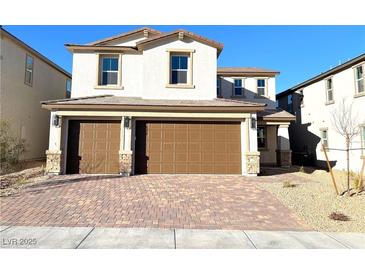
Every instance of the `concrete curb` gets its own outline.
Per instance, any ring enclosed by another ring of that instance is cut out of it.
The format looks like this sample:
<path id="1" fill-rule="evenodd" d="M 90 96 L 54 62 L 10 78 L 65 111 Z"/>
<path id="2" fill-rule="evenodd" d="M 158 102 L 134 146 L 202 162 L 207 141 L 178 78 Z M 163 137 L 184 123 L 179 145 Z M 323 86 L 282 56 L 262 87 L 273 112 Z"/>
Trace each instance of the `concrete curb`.
<path id="1" fill-rule="evenodd" d="M 1 248 L 46 248 L 69 249 L 86 248 L 95 249 L 111 248 L 128 249 L 243 249 L 319 249 L 365 248 L 365 233 L 344 233 L 305 231 L 301 232 L 295 231 L 222 230 L 188 229 L 162 229 L 140 228 L 119 228 L 87 227 L 36 227 L 14 226 L 0 226 L 0 234 Z"/>

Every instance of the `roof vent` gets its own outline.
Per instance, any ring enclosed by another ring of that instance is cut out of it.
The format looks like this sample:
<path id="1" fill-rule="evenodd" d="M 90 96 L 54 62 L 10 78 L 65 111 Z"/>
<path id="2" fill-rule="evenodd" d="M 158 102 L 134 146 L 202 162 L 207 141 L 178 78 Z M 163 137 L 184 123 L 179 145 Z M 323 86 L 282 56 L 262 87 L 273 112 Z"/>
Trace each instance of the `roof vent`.
<path id="1" fill-rule="evenodd" d="M 179 32 L 178 34 L 178 38 L 179 40 L 183 40 L 184 38 L 184 32 Z"/>
<path id="2" fill-rule="evenodd" d="M 144 29 L 143 33 L 144 37 L 148 38 L 149 34 L 149 31 L 146 29 Z"/>

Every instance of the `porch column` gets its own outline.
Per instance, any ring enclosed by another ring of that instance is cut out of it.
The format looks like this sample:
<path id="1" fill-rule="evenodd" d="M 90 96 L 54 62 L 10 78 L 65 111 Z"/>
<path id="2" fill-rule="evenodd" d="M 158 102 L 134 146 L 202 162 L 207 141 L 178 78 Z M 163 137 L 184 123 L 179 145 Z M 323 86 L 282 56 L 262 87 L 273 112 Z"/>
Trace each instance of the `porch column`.
<path id="1" fill-rule="evenodd" d="M 245 169 L 246 175 L 252 176 L 256 176 L 260 171 L 260 152 L 258 151 L 257 140 L 257 117 L 256 113 L 252 113 L 254 114 L 251 114 L 250 118 L 246 119 L 246 130 L 247 138 L 246 136 L 247 148 L 245 158 Z"/>
<path id="2" fill-rule="evenodd" d="M 119 158 L 120 168 L 120 174 L 124 175 L 125 176 L 130 176 L 132 173 L 132 159 L 133 155 L 132 148 L 132 121 L 131 117 L 122 117 L 121 123 L 120 144 Z"/>
<path id="3" fill-rule="evenodd" d="M 278 140 L 277 141 L 278 145 L 277 154 L 277 162 L 279 166 L 286 167 L 290 167 L 291 165 L 291 154 L 289 138 L 289 133 L 288 129 L 289 125 L 279 125 L 278 130 L 277 136 Z"/>
<path id="4" fill-rule="evenodd" d="M 49 142 L 49 148 L 46 152 L 46 159 L 47 157 L 46 166 L 46 174 L 53 174 L 60 175 L 63 168 L 63 160 L 61 148 L 61 137 L 62 121 L 62 117 L 57 115 L 57 112 L 52 111 L 50 115 L 50 119 Z"/>

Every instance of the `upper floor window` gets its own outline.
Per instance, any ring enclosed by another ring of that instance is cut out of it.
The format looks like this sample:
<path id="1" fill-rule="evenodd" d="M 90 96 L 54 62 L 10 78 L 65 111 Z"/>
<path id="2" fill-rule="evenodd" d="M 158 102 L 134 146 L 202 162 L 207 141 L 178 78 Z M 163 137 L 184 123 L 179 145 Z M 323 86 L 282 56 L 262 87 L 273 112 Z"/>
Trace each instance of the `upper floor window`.
<path id="1" fill-rule="evenodd" d="M 104 86 L 111 85 L 118 85 L 118 81 L 119 61 L 119 57 L 117 56 L 102 56 L 101 59 L 101 82 L 100 84 Z"/>
<path id="2" fill-rule="evenodd" d="M 264 79 L 257 79 L 257 94 L 260 96 L 265 96 L 266 94 L 266 80 Z"/>
<path id="3" fill-rule="evenodd" d="M 267 141 L 266 132 L 266 127 L 260 126 L 258 126 L 257 129 L 257 140 L 258 148 L 262 148 L 260 149 L 266 148 L 266 139 Z"/>
<path id="4" fill-rule="evenodd" d="M 188 82 L 188 56 L 186 55 L 172 55 L 171 58 L 171 70 L 170 83 L 173 84 L 187 84 Z"/>
<path id="5" fill-rule="evenodd" d="M 25 84 L 32 86 L 33 82 L 33 74 L 34 60 L 32 56 L 28 55 L 26 55 L 25 68 Z"/>
<path id="6" fill-rule="evenodd" d="M 364 85 L 364 65 L 361 65 L 355 68 L 355 79 L 356 93 L 360 93 L 365 92 Z"/>
<path id="7" fill-rule="evenodd" d="M 328 148 L 328 129 L 320 129 L 321 135 L 321 141 L 324 147 L 327 148 Z"/>
<path id="8" fill-rule="evenodd" d="M 332 78 L 329 78 L 325 80 L 326 82 L 326 102 L 333 102 L 333 83 Z"/>
<path id="9" fill-rule="evenodd" d="M 241 79 L 234 79 L 234 94 L 232 95 L 237 96 L 243 96 L 243 80 Z"/>
<path id="10" fill-rule="evenodd" d="M 72 80 L 68 79 L 66 81 L 66 98 L 70 98 L 71 96 L 71 81 Z"/>
<path id="11" fill-rule="evenodd" d="M 219 77 L 217 77 L 217 97 L 221 97 L 222 96 L 221 91 L 221 78 Z"/>

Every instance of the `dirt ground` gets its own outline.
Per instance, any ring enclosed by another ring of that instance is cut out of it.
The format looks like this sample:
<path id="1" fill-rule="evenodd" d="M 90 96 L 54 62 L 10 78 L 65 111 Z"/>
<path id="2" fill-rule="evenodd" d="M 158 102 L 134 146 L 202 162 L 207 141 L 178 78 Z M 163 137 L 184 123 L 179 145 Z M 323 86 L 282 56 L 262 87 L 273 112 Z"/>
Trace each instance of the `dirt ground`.
<path id="1" fill-rule="evenodd" d="M 0 176 L 0 196 L 7 196 L 13 194 L 17 192 L 24 187 L 36 183 L 41 182 L 50 176 L 44 176 L 45 161 L 28 161 L 22 163 L 19 167 L 19 171 L 3 175 Z"/>
<path id="2" fill-rule="evenodd" d="M 329 173 L 323 170 L 317 170 L 309 169 L 304 172 L 297 171 L 291 174 L 307 179 L 304 181 L 301 179 L 296 180 L 292 178 L 288 182 L 272 183 L 264 183 L 259 186 L 275 195 L 282 203 L 293 210 L 295 214 L 310 226 L 319 231 L 356 232 L 365 232 L 365 192 L 351 196 L 336 196 L 331 178 Z M 335 177 L 340 191 L 344 190 L 346 185 L 346 174 L 342 171 L 335 171 Z M 336 221 L 329 218 L 329 215 L 334 212 L 341 213 L 349 217 L 349 221 Z M 295 186 L 289 187 L 283 187 L 289 183 Z"/>

